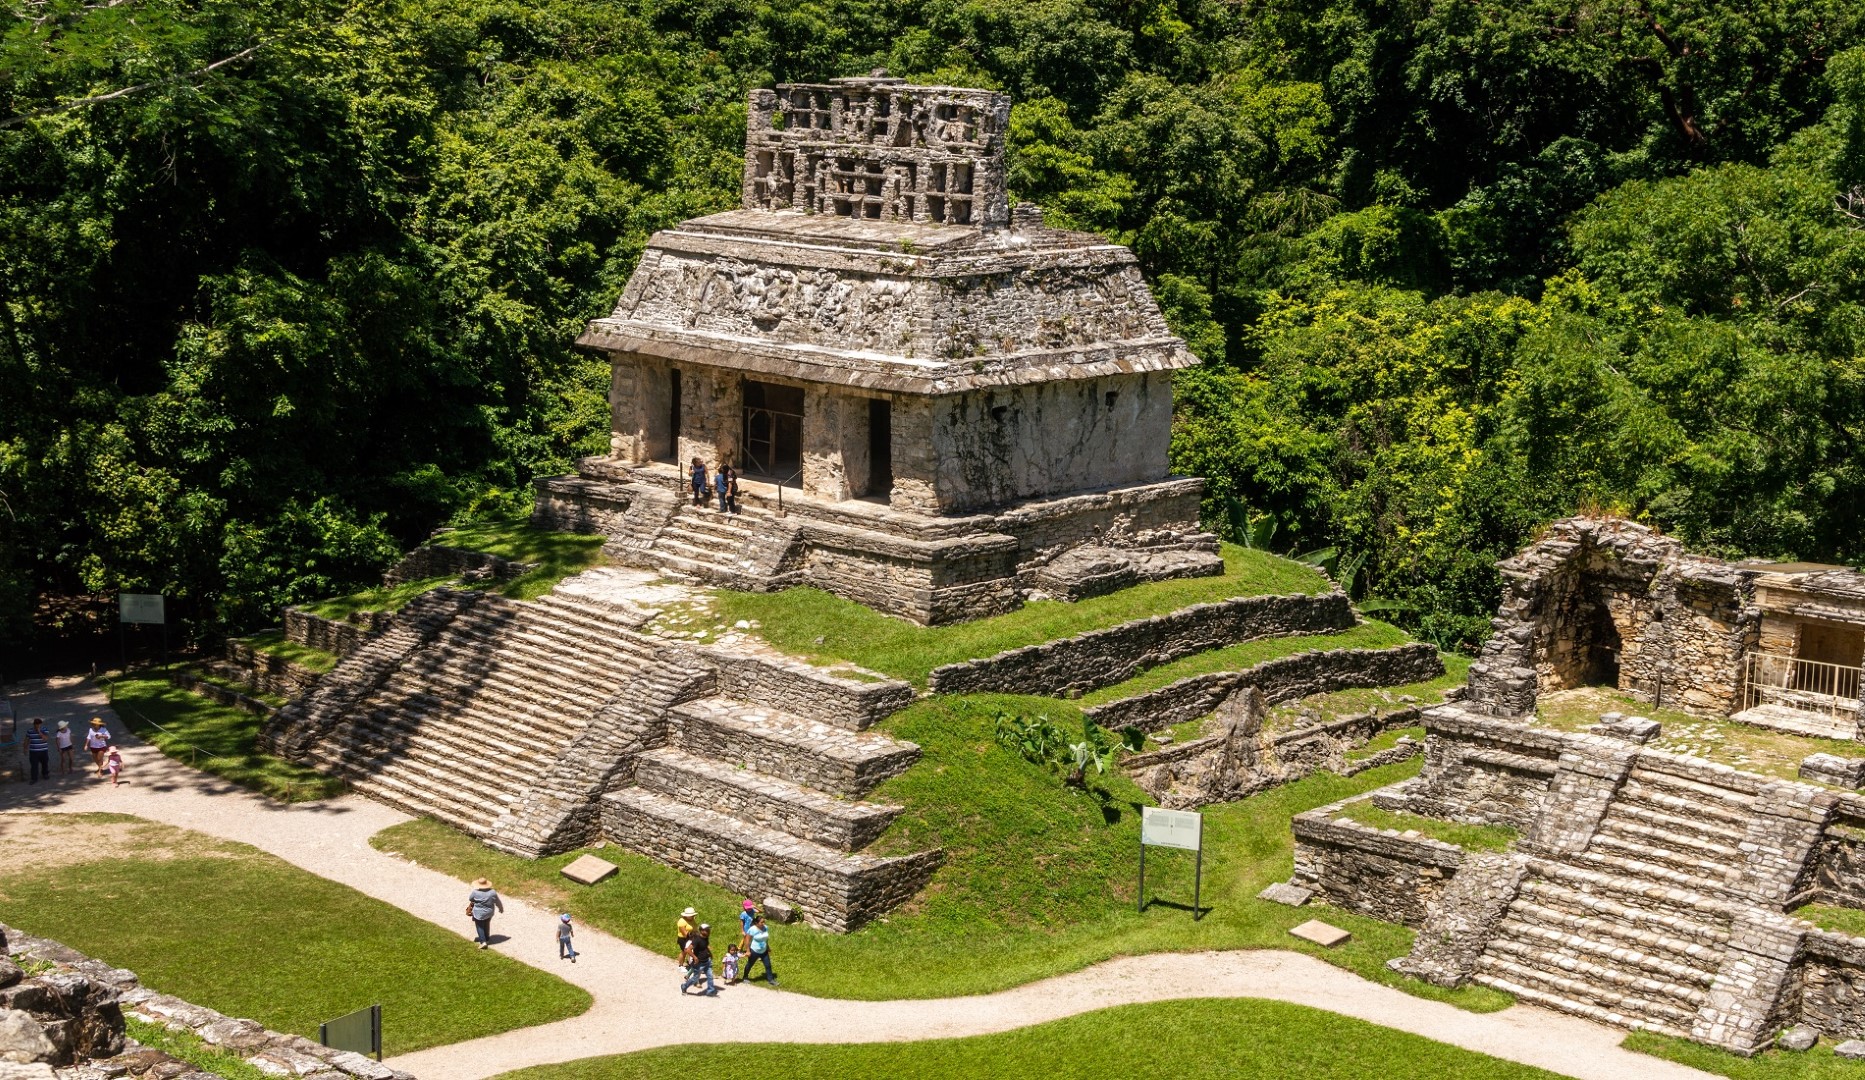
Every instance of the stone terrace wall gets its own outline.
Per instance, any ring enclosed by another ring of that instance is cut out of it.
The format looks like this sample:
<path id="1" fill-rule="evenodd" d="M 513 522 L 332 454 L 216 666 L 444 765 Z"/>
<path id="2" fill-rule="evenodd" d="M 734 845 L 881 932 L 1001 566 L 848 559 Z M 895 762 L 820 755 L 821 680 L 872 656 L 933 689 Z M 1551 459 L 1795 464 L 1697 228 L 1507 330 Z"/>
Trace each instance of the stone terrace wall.
<path id="1" fill-rule="evenodd" d="M 1865 940 L 1827 931 L 1812 931 L 1802 941 L 1798 1003 L 1798 1021 L 1834 1037 L 1849 1039 L 1865 1037 Z"/>
<path id="2" fill-rule="evenodd" d="M 306 690 L 317 681 L 321 674 L 284 657 L 255 648 L 246 641 L 236 639 L 226 642 L 227 657 L 232 663 L 245 669 L 244 676 L 255 689 L 291 698 Z"/>
<path id="3" fill-rule="evenodd" d="M 1445 673 L 1436 648 L 1421 642 L 1392 649 L 1346 649 L 1309 652 L 1267 661 L 1240 671 L 1214 673 L 1182 679 L 1159 689 L 1084 710 L 1084 715 L 1113 731 L 1131 725 L 1155 732 L 1206 715 L 1241 686 L 1255 685 L 1270 705 L 1349 688 L 1394 686 L 1427 680 Z"/>
<path id="4" fill-rule="evenodd" d="M 911 685 L 891 678 L 866 682 L 833 675 L 800 661 L 781 655 L 757 656 L 720 648 L 700 648 L 701 663 L 716 670 L 718 694 L 852 730 L 861 730 L 913 702 L 915 694 Z"/>
<path id="5" fill-rule="evenodd" d="M 198 1037 L 208 1044 L 233 1053 L 269 1076 L 324 1080 L 415 1080 L 410 1074 L 383 1065 L 359 1054 L 325 1047 L 303 1037 L 272 1031 L 251 1020 L 234 1018 L 142 986 L 134 972 L 112 967 L 55 942 L 0 925 L 0 950 L 14 957 L 55 964 L 56 972 L 0 989 L 0 1017 L 9 1009 L 44 1014 L 73 1005 L 72 998 L 81 996 L 80 1014 L 59 1031 L 74 1033 L 114 1027 L 114 1040 L 77 1037 L 74 1049 L 107 1055 L 87 1062 L 91 1071 L 76 1073 L 80 1077 L 148 1076 L 155 1080 L 219 1080 L 152 1049 L 123 1051 L 122 1014 Z M 4 969 L 13 965 L 0 960 L 0 986 L 7 982 Z"/>
<path id="6" fill-rule="evenodd" d="M 1355 617 L 1346 595 L 1337 592 L 1315 596 L 1260 596 L 1196 605 L 1166 614 L 935 669 L 928 680 L 932 693 L 1011 693 L 1056 696 L 1085 693 L 1124 681 L 1146 669 L 1188 655 L 1262 637 L 1336 632 L 1355 625 Z"/>
<path id="7" fill-rule="evenodd" d="M 359 647 L 368 637 L 386 628 L 393 618 L 393 612 L 359 612 L 344 620 L 327 619 L 296 607 L 286 609 L 283 618 L 283 628 L 287 639 L 295 643 L 345 657 Z"/>
<path id="8" fill-rule="evenodd" d="M 1464 852 L 1460 847 L 1426 837 L 1373 828 L 1340 816 L 1371 796 L 1363 795 L 1308 811 L 1291 819 L 1295 842 L 1293 883 L 1313 889 L 1330 904 L 1370 917 L 1416 928 L 1424 923 L 1427 909 L 1437 901 L 1463 864 Z"/>
<path id="9" fill-rule="evenodd" d="M 679 822 L 641 815 L 624 800 L 611 796 L 602 799 L 604 831 L 612 835 L 630 835 L 632 849 L 706 880 L 726 883 L 729 889 L 751 896 L 779 896 L 795 904 L 811 924 L 835 932 L 850 932 L 910 898 L 922 888 L 943 860 L 943 852 L 936 850 L 898 858 L 878 858 L 859 854 L 822 857 L 799 841 L 776 858 L 750 838 L 683 827 Z"/>
<path id="10" fill-rule="evenodd" d="M 1425 711 L 1427 731 L 1425 765 L 1419 776 L 1397 788 L 1398 796 L 1380 803 L 1426 816 L 1479 823 L 1502 824 L 1525 832 L 1540 818 L 1566 742 L 1559 733 L 1501 724 L 1450 704 Z"/>
<path id="11" fill-rule="evenodd" d="M 509 580 L 529 572 L 540 565 L 534 562 L 520 562 L 490 553 L 435 544 L 428 544 L 412 549 L 383 576 L 383 583 L 388 586 L 440 577 L 462 577 L 471 580 Z"/>

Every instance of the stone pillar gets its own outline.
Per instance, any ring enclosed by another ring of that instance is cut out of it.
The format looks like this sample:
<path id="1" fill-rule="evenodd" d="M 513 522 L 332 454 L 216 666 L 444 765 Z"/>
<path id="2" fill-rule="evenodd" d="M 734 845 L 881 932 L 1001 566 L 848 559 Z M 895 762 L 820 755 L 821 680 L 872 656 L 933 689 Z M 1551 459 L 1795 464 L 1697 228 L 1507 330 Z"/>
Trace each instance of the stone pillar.
<path id="1" fill-rule="evenodd" d="M 611 409 L 611 455 L 618 460 L 631 465 L 646 464 L 652 457 L 646 421 L 647 398 L 644 374 L 636 356 L 628 353 L 611 353 L 612 377 L 609 398 Z"/>
<path id="2" fill-rule="evenodd" d="M 836 501 L 859 497 L 864 493 L 868 477 L 868 399 L 830 388 L 813 386 L 806 389 L 802 446 L 804 491 L 815 497 Z"/>
<path id="3" fill-rule="evenodd" d="M 677 459 L 683 467 L 695 457 L 702 458 L 713 471 L 723 459 L 742 466 L 741 444 L 743 428 L 741 379 L 735 374 L 708 367 L 688 366 L 682 368 L 682 420 Z"/>
<path id="4" fill-rule="evenodd" d="M 894 399 L 892 422 L 894 483 L 890 504 L 896 510 L 928 514 L 940 513 L 942 508 L 937 486 L 937 452 L 934 445 L 935 398 L 901 395 Z"/>

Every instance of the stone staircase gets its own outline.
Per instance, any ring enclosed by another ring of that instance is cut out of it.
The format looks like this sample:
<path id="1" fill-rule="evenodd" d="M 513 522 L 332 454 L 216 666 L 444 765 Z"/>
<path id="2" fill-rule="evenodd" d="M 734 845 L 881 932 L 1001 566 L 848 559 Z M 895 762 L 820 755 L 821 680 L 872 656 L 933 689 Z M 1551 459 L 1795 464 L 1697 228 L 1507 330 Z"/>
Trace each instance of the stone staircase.
<path id="1" fill-rule="evenodd" d="M 1473 980 L 1535 1004 L 1618 1026 L 1687 1038 L 1721 966 L 1730 936 L 1729 907 L 1715 898 L 1583 869 L 1554 860 L 1530 859 L 1529 873 L 1477 964 Z"/>
<path id="2" fill-rule="evenodd" d="M 636 538 L 630 543 L 611 543 L 605 550 L 619 560 L 675 576 L 741 589 L 768 590 L 789 585 L 786 565 L 795 542 L 795 529 L 767 509 L 746 503 L 737 514 L 722 513 L 711 504 L 702 507 L 683 501 L 664 513 L 664 522 L 647 538 Z"/>
<path id="3" fill-rule="evenodd" d="M 1756 802 L 1752 794 L 1693 780 L 1635 764 L 1621 786 L 1585 851 L 1574 861 L 1602 873 L 1627 876 L 1684 889 L 1701 891 L 1727 888 L 1744 867 L 1747 858 L 1741 849 Z"/>
<path id="4" fill-rule="evenodd" d="M 601 606 L 551 597 L 530 605 L 482 594 L 457 594 L 474 597 L 441 631 L 407 653 L 366 692 L 344 703 L 341 714 L 299 757 L 375 798 L 483 837 L 523 802 L 528 791 L 551 770 L 606 703 L 622 694 L 656 662 L 655 649 L 633 633 L 628 618 L 604 613 Z M 402 632 L 399 618 L 395 627 L 363 647 L 365 651 Z"/>
<path id="5" fill-rule="evenodd" d="M 888 859 L 861 852 L 885 831 L 901 808 L 859 800 L 876 785 L 910 767 L 919 757 L 919 747 L 864 728 L 872 718 L 826 708 L 804 716 L 770 705 L 716 695 L 687 702 L 671 710 L 668 745 L 640 755 L 635 764 L 635 786 L 605 797 L 604 833 L 622 846 L 752 897 L 778 896 L 797 905 L 812 924 L 839 931 L 851 930 L 916 893 L 943 859 L 937 850 Z"/>

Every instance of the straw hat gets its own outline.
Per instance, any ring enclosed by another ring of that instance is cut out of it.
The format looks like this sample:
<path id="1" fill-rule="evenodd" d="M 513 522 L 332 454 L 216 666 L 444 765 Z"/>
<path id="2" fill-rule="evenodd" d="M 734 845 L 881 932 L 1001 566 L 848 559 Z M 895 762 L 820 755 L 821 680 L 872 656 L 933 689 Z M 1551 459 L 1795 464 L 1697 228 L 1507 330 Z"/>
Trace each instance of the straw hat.
<path id="1" fill-rule="evenodd" d="M 689 906 L 680 913 L 683 918 L 692 918 L 697 917 L 697 912 L 695 908 Z"/>
<path id="2" fill-rule="evenodd" d="M 98 717 L 93 717 L 89 722 L 90 726 L 95 727 L 105 727 L 105 721 Z"/>
<path id="3" fill-rule="evenodd" d="M 65 720 L 59 720 L 57 724 L 57 730 L 64 731 L 69 729 L 69 723 Z"/>
<path id="4" fill-rule="evenodd" d="M 486 877 L 479 877 L 473 882 L 474 888 L 490 888 L 492 883 Z"/>

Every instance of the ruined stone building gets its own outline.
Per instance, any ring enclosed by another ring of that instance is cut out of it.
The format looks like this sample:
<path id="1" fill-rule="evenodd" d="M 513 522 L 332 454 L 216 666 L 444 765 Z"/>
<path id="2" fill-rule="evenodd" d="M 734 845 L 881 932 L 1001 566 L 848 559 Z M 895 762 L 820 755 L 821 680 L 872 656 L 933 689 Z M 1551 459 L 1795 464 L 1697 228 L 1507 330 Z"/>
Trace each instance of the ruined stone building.
<path id="1" fill-rule="evenodd" d="M 578 343 L 607 355 L 613 367 L 611 454 L 584 461 L 579 475 L 540 481 L 536 518 L 550 527 L 607 532 L 617 559 L 736 587 L 766 590 L 804 582 L 920 622 L 944 622 L 1014 609 L 1033 591 L 1070 598 L 1151 578 L 1220 572 L 1214 540 L 1196 525 L 1201 482 L 1168 474 L 1173 372 L 1197 362 L 1166 325 L 1130 251 L 1097 236 L 1048 228 L 1035 207 L 1009 205 L 1005 188 L 1006 95 L 873 77 L 755 91 L 750 102 L 741 208 L 685 222 L 653 236 L 612 315 L 593 321 Z M 744 478 L 744 513 L 731 517 L 687 504 L 687 468 L 730 461 Z"/>
<path id="2" fill-rule="evenodd" d="M 1801 733 L 1851 739 L 1861 733 L 1860 668 L 1865 652 L 1865 576 L 1844 567 L 1804 563 L 1732 563 L 1686 552 L 1680 542 L 1629 521 L 1577 518 L 1554 523 L 1537 542 L 1501 564 L 1505 594 L 1492 637 L 1471 672 L 1469 705 L 1489 715 L 1513 718 L 1531 715 L 1538 694 L 1587 685 L 1613 686 L 1659 706 L 1707 715 L 1728 715 L 1747 722 Z"/>

